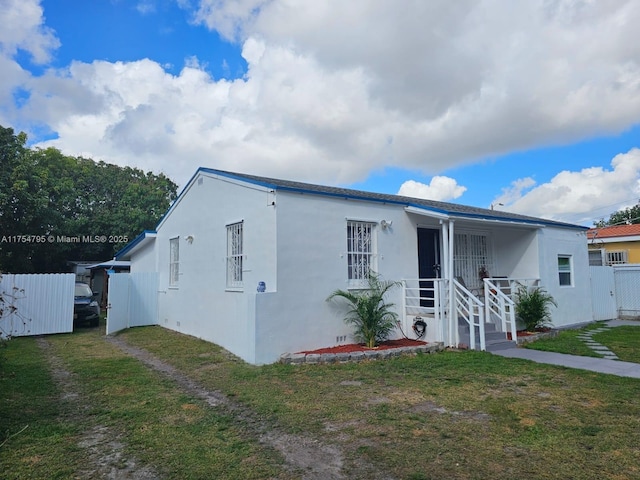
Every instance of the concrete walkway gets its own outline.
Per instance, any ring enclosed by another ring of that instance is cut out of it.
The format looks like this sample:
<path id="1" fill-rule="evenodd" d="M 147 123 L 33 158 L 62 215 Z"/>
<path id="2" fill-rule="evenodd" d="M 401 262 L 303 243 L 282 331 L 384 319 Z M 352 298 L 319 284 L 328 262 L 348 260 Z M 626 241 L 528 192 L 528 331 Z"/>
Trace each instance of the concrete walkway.
<path id="1" fill-rule="evenodd" d="M 640 378 L 640 364 L 616 360 L 617 356 L 605 347 L 592 340 L 591 335 L 615 327 L 627 325 L 640 327 L 640 322 L 636 321 L 614 320 L 607 322 L 605 326 L 580 336 L 588 346 L 606 358 L 597 358 L 542 351 L 516 347 L 493 352 L 493 354 L 510 358 L 517 358 L 529 360 L 536 362 L 586 370 L 625 377 Z"/>

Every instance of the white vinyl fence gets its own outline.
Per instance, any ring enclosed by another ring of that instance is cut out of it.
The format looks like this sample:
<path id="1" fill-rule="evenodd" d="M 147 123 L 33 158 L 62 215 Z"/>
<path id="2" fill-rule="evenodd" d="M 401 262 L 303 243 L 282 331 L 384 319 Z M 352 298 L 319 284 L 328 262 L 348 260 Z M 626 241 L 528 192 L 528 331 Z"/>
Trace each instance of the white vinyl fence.
<path id="1" fill-rule="evenodd" d="M 640 317 L 640 264 L 621 264 L 614 266 L 614 274 L 616 298 L 618 313 L 619 317 Z"/>
<path id="2" fill-rule="evenodd" d="M 127 328 L 136 326 L 153 325 L 158 324 L 158 274 L 154 272 L 148 273 L 119 273 L 109 275 L 108 302 L 106 333 L 108 335 Z"/>
<path id="3" fill-rule="evenodd" d="M 594 320 L 607 320 L 622 317 L 640 317 L 640 264 L 622 264 L 611 266 L 590 266 L 591 278 L 592 300 Z"/>
<path id="4" fill-rule="evenodd" d="M 0 306 L 4 309 L 4 313 L 0 319 L 0 337 L 23 336 L 63 333 L 73 332 L 73 321 L 75 274 L 2 274 L 0 278 L 0 291 L 5 302 Z"/>

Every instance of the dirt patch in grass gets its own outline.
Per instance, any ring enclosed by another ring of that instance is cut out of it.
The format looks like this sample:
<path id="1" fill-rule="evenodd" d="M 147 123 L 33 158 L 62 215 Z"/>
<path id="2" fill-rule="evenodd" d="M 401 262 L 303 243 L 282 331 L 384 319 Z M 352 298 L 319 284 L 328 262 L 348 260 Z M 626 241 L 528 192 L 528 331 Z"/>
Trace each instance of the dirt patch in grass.
<path id="1" fill-rule="evenodd" d="M 124 452 L 125 444 L 118 433 L 103 425 L 94 425 L 82 433 L 77 443 L 79 447 L 85 450 L 84 465 L 81 471 L 77 472 L 77 478 L 101 478 L 119 480 L 150 480 L 162 478 L 156 472 L 145 466 L 139 465 L 138 461 L 130 456 L 126 456 Z M 38 338 L 37 343 L 44 353 L 52 376 L 61 391 L 60 401 L 65 404 L 67 415 L 72 415 L 83 423 L 90 424 L 87 405 L 73 376 L 64 366 L 62 362 L 53 352 L 49 343 L 43 338 Z"/>
<path id="2" fill-rule="evenodd" d="M 278 450 L 292 470 L 305 472 L 301 478 L 308 480 L 338 480 L 349 478 L 342 473 L 344 455 L 340 448 L 333 445 L 327 445 L 310 436 L 289 434 L 280 430 L 276 425 L 259 417 L 255 412 L 231 400 L 219 391 L 212 391 L 205 388 L 186 376 L 170 365 L 158 359 L 145 350 L 131 346 L 119 337 L 106 337 L 107 341 L 115 345 L 128 354 L 134 357 L 150 368 L 162 373 L 178 384 L 185 392 L 202 399 L 212 407 L 223 408 L 231 412 L 235 419 L 241 422 L 262 442 Z M 379 478 L 374 475 L 368 478 Z"/>

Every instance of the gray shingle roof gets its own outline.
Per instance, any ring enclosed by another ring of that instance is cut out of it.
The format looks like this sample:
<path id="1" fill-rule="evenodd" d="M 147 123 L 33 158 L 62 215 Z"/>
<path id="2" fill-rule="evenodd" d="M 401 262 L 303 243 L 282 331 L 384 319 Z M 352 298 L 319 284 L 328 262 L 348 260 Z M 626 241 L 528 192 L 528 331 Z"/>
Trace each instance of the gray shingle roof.
<path id="1" fill-rule="evenodd" d="M 459 218 L 472 218 L 481 220 L 528 223 L 570 228 L 587 229 L 583 226 L 534 217 L 508 212 L 437 201 L 397 195 L 379 193 L 299 182 L 205 168 L 201 168 L 197 171 L 205 172 L 245 181 L 276 190 L 315 194 L 377 202 L 390 203 L 421 208 Z"/>

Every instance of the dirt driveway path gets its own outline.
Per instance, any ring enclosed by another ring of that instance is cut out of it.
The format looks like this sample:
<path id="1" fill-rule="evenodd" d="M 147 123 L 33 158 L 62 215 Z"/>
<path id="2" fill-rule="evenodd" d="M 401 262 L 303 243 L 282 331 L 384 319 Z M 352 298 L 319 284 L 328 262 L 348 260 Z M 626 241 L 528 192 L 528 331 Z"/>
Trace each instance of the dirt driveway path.
<path id="1" fill-rule="evenodd" d="M 84 432 L 78 442 L 78 446 L 84 449 L 86 453 L 84 467 L 76 473 L 75 478 L 80 479 L 139 480 L 152 480 L 161 478 L 153 469 L 140 465 L 136 459 L 124 455 L 125 444 L 120 435 L 104 425 L 92 424 L 88 411 L 87 402 L 83 400 L 81 391 L 72 373 L 66 369 L 61 359 L 55 355 L 49 342 L 44 337 L 40 337 L 35 340 L 44 353 L 47 360 L 52 377 L 61 390 L 60 400 L 63 406 L 62 411 L 85 424 L 92 426 Z"/>
<path id="2" fill-rule="evenodd" d="M 303 480 L 342 480 L 350 477 L 344 472 L 344 453 L 339 446 L 325 444 L 317 439 L 307 436 L 290 434 L 283 431 L 277 426 L 263 419 L 253 411 L 231 400 L 219 391 L 208 390 L 170 365 L 158 359 L 147 351 L 130 345 L 120 337 L 106 336 L 105 340 L 141 362 L 149 368 L 160 373 L 174 381 L 184 392 L 201 399 L 213 408 L 224 409 L 246 427 L 249 434 L 260 442 L 273 448 L 280 452 L 286 463 L 286 468 L 292 472 L 298 472 Z M 78 478 L 95 478 L 135 480 L 160 479 L 159 475 L 151 469 L 140 466 L 134 458 L 123 458 L 124 440 L 115 432 L 102 425 L 96 425 L 83 435 L 79 445 L 87 450 L 88 464 L 82 472 L 78 472 Z M 46 339 L 40 338 L 38 343 L 47 356 L 53 377 L 61 387 L 63 400 L 73 405 L 69 410 L 76 416 L 86 412 L 80 397 L 80 390 L 74 382 L 73 375 L 65 369 L 62 361 L 56 356 Z M 393 477 L 372 468 L 368 465 L 354 464 L 352 459 L 350 468 L 355 468 L 363 477 L 373 480 L 393 480 Z"/>

